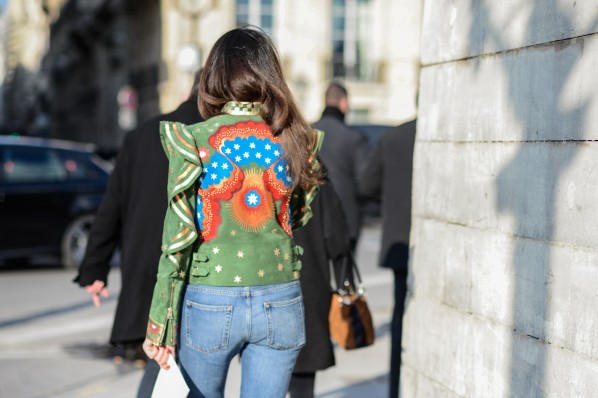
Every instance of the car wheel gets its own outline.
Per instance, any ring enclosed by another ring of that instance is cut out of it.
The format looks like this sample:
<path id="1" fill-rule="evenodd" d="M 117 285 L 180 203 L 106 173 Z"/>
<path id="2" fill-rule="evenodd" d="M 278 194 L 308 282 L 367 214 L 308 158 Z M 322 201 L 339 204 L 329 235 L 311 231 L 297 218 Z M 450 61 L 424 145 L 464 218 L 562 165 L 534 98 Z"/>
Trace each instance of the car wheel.
<path id="1" fill-rule="evenodd" d="M 78 217 L 71 222 L 63 234 L 61 247 L 62 259 L 62 263 L 65 268 L 78 268 L 83 260 L 88 241 L 88 239 L 92 224 L 95 216 L 91 214 L 87 214 Z"/>

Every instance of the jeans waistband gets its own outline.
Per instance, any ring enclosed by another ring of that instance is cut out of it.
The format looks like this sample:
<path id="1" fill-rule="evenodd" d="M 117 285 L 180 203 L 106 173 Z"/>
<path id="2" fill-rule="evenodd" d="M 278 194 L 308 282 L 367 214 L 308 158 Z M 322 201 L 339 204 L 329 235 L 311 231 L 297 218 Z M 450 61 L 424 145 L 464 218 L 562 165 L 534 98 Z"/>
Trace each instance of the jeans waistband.
<path id="1" fill-rule="evenodd" d="M 230 296 L 256 296 L 266 294 L 277 291 L 294 288 L 300 286 L 299 280 L 295 280 L 293 281 L 270 285 L 244 286 L 214 286 L 195 284 L 188 284 L 185 288 L 189 290 L 217 295 Z"/>

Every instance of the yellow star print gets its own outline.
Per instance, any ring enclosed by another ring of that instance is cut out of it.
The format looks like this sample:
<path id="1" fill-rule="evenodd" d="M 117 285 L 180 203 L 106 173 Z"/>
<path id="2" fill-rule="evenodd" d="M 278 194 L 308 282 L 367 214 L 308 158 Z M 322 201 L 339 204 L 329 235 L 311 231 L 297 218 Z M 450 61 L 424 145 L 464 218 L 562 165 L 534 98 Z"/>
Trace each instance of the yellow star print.
<path id="1" fill-rule="evenodd" d="M 275 256 L 279 256 L 280 252 L 280 250 L 281 249 L 278 248 L 274 249 L 274 254 Z"/>
<path id="2" fill-rule="evenodd" d="M 285 268 L 284 267 L 282 263 L 279 263 L 277 268 L 278 268 L 279 271 L 281 271 Z"/>
<path id="3" fill-rule="evenodd" d="M 234 237 L 234 235 L 235 237 L 237 233 L 236 230 L 232 230 L 230 233 L 230 235 Z"/>
<path id="4" fill-rule="evenodd" d="M 265 273 L 263 269 L 260 269 L 258 272 L 258 276 L 260 277 L 264 277 Z"/>
<path id="5" fill-rule="evenodd" d="M 237 275 L 237 276 L 234 277 L 234 282 L 236 283 L 240 283 L 241 281 L 241 277 Z"/>
<path id="6" fill-rule="evenodd" d="M 183 271 L 180 271 L 179 273 L 179 277 L 182 279 L 184 279 L 186 275 L 187 274 Z"/>
<path id="7" fill-rule="evenodd" d="M 284 255 L 284 259 L 287 260 L 290 258 L 288 253 L 285 253 Z"/>

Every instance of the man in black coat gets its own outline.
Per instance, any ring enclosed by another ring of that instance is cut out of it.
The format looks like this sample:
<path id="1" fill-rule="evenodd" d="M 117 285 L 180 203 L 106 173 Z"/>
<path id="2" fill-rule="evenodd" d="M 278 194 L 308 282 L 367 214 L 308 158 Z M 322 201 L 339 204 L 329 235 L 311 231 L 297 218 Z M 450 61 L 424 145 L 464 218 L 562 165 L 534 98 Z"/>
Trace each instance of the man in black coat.
<path id="1" fill-rule="evenodd" d="M 353 247 L 354 249 L 358 239 L 363 217 L 362 204 L 358 193 L 357 182 L 359 172 L 367 158 L 367 138 L 356 130 L 350 128 L 345 124 L 344 119 L 349 107 L 348 102 L 348 94 L 346 88 L 338 82 L 333 82 L 328 87 L 325 94 L 326 107 L 320 120 L 313 124 L 313 127 L 324 131 L 325 135 L 319 156 L 328 169 L 328 177 L 337 193 L 346 216 Z"/>
<path id="2" fill-rule="evenodd" d="M 116 346 L 131 348 L 139 347 L 145 338 L 149 312 L 161 251 L 163 223 L 167 207 L 167 188 L 168 162 L 160 141 L 159 128 L 160 121 L 176 121 L 186 124 L 194 124 L 203 120 L 199 113 L 197 103 L 197 92 L 200 73 L 197 72 L 189 99 L 172 112 L 152 118 L 127 135 L 121 148 L 105 194 L 91 230 L 85 255 L 75 281 L 92 295 L 95 305 L 100 306 L 100 296 L 108 297 L 106 287 L 111 258 L 116 248 L 121 247 L 120 262 L 122 285 L 110 339 L 110 343 Z M 138 397 L 150 397 L 159 369 L 155 361 L 148 361 L 143 379 L 139 388 Z"/>
<path id="3" fill-rule="evenodd" d="M 411 222 L 411 193 L 413 162 L 413 155 L 416 133 L 416 120 L 414 120 L 390 129 L 384 133 L 377 144 L 363 173 L 360 177 L 360 192 L 367 197 L 381 199 L 383 223 L 382 246 L 380 254 L 380 266 L 392 269 L 394 273 L 395 285 L 395 298 L 391 330 L 390 398 L 395 398 L 399 397 L 399 386 L 400 376 L 402 321 L 407 288 L 407 280 L 409 249 L 409 238 Z"/>

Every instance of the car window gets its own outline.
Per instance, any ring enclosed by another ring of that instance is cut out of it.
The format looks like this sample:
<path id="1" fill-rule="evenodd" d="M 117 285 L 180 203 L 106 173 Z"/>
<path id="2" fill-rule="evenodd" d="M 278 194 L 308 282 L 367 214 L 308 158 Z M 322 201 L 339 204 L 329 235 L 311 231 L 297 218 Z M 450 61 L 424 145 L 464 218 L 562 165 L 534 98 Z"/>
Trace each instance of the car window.
<path id="1" fill-rule="evenodd" d="M 20 183 L 49 182 L 64 181 L 67 177 L 67 173 L 58 155 L 55 151 L 43 148 L 5 148 L 3 151 L 2 168 L 3 181 L 10 183 Z"/>
<path id="2" fill-rule="evenodd" d="M 79 180 L 94 179 L 98 177 L 98 173 L 96 169 L 90 164 L 90 160 L 83 155 L 78 153 L 71 153 L 66 151 L 61 153 L 62 158 L 65 169 L 69 180 Z"/>

